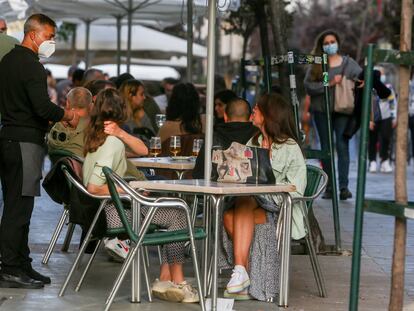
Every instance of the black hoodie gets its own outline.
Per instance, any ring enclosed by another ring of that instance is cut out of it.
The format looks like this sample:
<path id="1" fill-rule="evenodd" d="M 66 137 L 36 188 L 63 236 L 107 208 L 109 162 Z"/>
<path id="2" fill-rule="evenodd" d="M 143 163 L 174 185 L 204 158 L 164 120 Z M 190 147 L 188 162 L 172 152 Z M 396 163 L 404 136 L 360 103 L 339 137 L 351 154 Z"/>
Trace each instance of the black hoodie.
<path id="1" fill-rule="evenodd" d="M 237 142 L 242 144 L 246 144 L 250 138 L 256 134 L 259 130 L 250 122 L 229 122 L 227 123 L 221 123 L 216 125 L 214 129 L 213 138 L 213 146 L 220 146 L 224 149 L 228 149 L 232 142 Z M 204 160 L 205 148 L 204 143 L 200 151 L 196 161 L 195 167 L 192 174 L 193 178 L 198 179 L 204 178 Z"/>

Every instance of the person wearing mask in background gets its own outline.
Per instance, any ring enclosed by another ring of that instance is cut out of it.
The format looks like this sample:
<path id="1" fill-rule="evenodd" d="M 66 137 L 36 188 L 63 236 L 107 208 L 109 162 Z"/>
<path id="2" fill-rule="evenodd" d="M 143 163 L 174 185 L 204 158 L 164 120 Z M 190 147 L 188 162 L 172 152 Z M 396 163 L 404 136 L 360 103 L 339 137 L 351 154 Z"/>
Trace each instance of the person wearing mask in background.
<path id="1" fill-rule="evenodd" d="M 362 69 L 351 57 L 339 54 L 340 44 L 340 40 L 339 35 L 334 31 L 328 30 L 318 35 L 315 44 L 312 54 L 317 55 L 328 54 L 328 75 L 330 79 L 329 84 L 331 91 L 330 111 L 335 139 L 338 158 L 338 171 L 339 179 L 340 199 L 345 200 L 352 197 L 352 193 L 348 189 L 349 178 L 348 180 L 350 159 L 349 154 L 349 140 L 343 135 L 351 115 L 334 112 L 335 100 L 335 85 L 342 83 L 343 75 L 349 79 L 356 80 Z M 322 69 L 322 64 L 313 64 L 307 70 L 304 81 L 304 85 L 307 93 L 310 97 L 311 103 L 310 108 L 317 128 L 322 150 L 328 150 L 328 130 L 326 122 L 326 115 L 324 97 L 324 91 Z M 328 199 L 332 199 L 332 185 L 330 180 L 323 198 Z M 329 160 L 323 160 L 323 169 L 330 176 L 331 167 Z"/>
<path id="2" fill-rule="evenodd" d="M 258 128 L 254 126 L 249 120 L 251 112 L 249 103 L 243 99 L 237 97 L 227 102 L 224 113 L 224 123 L 215 124 L 213 138 L 213 146 L 221 146 L 223 150 L 228 149 L 232 142 L 237 142 L 242 144 L 246 144 L 248 140 L 258 132 Z M 204 165 L 205 147 L 203 143 L 201 148 L 192 174 L 194 179 L 200 179 L 204 178 Z"/>
<path id="3" fill-rule="evenodd" d="M 0 244 L 1 260 L 0 287 L 38 289 L 51 282 L 50 278 L 39 273 L 33 269 L 28 242 L 29 228 L 35 196 L 40 196 L 40 180 L 42 176 L 42 167 L 44 156 L 44 147 L 45 135 L 50 121 L 56 122 L 64 121 L 67 126 L 76 127 L 80 118 L 75 111 L 63 109 L 50 101 L 47 91 L 47 78 L 45 69 L 39 61 L 39 57 L 50 57 L 55 49 L 56 23 L 44 14 L 34 14 L 28 18 L 24 25 L 24 37 L 21 45 L 17 45 L 0 61 L 0 109 L 3 126 L 0 131 L 0 175 L 2 184 L 4 205 L 0 228 Z"/>
<path id="4" fill-rule="evenodd" d="M 60 81 L 56 84 L 56 88 L 57 94 L 58 105 L 62 107 L 65 107 L 66 103 L 66 96 L 70 89 L 74 88 L 73 84 L 73 80 L 72 82 L 74 72 L 78 69 L 77 66 L 73 65 L 69 67 L 67 75 L 67 79 L 64 79 Z"/>
<path id="5" fill-rule="evenodd" d="M 374 69 L 378 70 L 381 74 L 380 79 L 383 84 L 392 92 L 386 99 L 381 99 L 376 93 L 373 97 L 372 104 L 371 118 L 369 126 L 370 131 L 369 136 L 369 172 L 373 173 L 377 173 L 377 143 L 380 142 L 380 157 L 381 161 L 380 168 L 380 172 L 385 173 L 391 173 L 393 169 L 390 162 L 390 146 L 393 135 L 393 130 L 396 126 L 397 120 L 397 101 L 395 92 L 391 84 L 386 83 L 386 77 L 384 67 L 375 67 Z"/>
<path id="6" fill-rule="evenodd" d="M 13 37 L 7 35 L 7 24 L 5 19 L 1 17 L 0 18 L 0 60 L 2 59 L 4 55 L 5 55 L 13 49 L 15 45 L 19 45 L 20 44 L 18 40 Z"/>
<path id="7" fill-rule="evenodd" d="M 175 85 L 179 83 L 178 79 L 172 78 L 166 78 L 162 80 L 161 85 L 161 90 L 162 94 L 154 97 L 154 99 L 160 109 L 161 113 L 165 114 L 168 104 L 170 98 L 172 93 L 172 91 Z"/>

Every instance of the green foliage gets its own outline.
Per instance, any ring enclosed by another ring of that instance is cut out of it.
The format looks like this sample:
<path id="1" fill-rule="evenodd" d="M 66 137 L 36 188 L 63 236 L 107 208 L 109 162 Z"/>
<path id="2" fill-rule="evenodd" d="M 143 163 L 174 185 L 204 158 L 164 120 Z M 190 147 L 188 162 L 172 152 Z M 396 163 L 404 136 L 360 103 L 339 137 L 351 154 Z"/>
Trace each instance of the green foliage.
<path id="1" fill-rule="evenodd" d="M 76 30 L 76 24 L 69 23 L 65 22 L 63 22 L 61 26 L 58 28 L 57 33 L 57 37 L 62 40 L 66 42 L 68 42 L 69 38 L 72 37 L 72 36 Z"/>

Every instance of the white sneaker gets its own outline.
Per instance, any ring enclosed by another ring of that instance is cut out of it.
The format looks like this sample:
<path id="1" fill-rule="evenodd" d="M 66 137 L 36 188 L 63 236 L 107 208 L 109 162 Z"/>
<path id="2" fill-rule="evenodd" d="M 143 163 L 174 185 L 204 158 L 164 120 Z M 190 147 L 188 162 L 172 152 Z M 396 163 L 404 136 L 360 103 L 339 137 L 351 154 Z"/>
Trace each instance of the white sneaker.
<path id="1" fill-rule="evenodd" d="M 183 303 L 195 303 L 199 302 L 199 297 L 198 292 L 195 288 L 191 287 L 193 286 L 185 281 L 179 284 L 174 284 L 174 286 L 167 289 L 166 296 L 167 296 L 167 300 L 172 301 L 179 301 Z M 183 297 L 181 300 L 179 298 Z"/>
<path id="2" fill-rule="evenodd" d="M 389 173 L 393 172 L 393 169 L 391 165 L 389 160 L 386 160 L 381 163 L 380 172 L 385 173 Z"/>
<path id="3" fill-rule="evenodd" d="M 369 172 L 372 173 L 376 173 L 377 171 L 377 165 L 376 161 L 371 161 L 369 167 Z"/>
<path id="4" fill-rule="evenodd" d="M 130 248 L 129 244 L 129 240 L 120 240 L 117 238 L 113 238 L 115 239 L 110 239 L 104 240 L 105 248 L 107 252 L 111 257 L 113 259 L 118 262 L 123 262 L 127 256 Z"/>
<path id="5" fill-rule="evenodd" d="M 236 265 L 233 270 L 233 274 L 232 274 L 231 278 L 226 287 L 227 292 L 231 294 L 232 293 L 237 293 L 242 291 L 247 288 L 250 284 L 250 281 L 249 276 L 244 266 L 238 265 Z"/>
<path id="6" fill-rule="evenodd" d="M 153 295 L 160 299 L 167 300 L 167 298 L 166 293 L 168 289 L 174 286 L 174 283 L 170 281 L 161 281 L 158 279 L 156 279 L 152 285 L 152 291 Z"/>

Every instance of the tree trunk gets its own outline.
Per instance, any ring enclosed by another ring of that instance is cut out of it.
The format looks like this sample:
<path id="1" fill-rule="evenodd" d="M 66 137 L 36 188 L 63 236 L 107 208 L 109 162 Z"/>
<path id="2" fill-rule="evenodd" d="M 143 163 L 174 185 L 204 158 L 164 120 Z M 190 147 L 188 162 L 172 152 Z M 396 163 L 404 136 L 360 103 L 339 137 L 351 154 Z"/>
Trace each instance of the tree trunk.
<path id="1" fill-rule="evenodd" d="M 407 66 L 400 66 L 399 73 L 399 78 L 400 84 L 398 110 L 397 116 L 396 149 L 395 191 L 395 199 L 396 203 L 407 204 L 407 185 L 406 176 L 407 154 L 408 107 L 410 68 Z M 395 218 L 394 249 L 392 267 L 392 277 L 389 310 L 394 311 L 399 311 L 403 310 L 404 292 L 405 252 L 406 250 L 406 218 Z M 400 51 L 411 51 L 411 46 L 412 22 L 413 8 L 412 0 L 402 0 L 400 40 Z"/>

